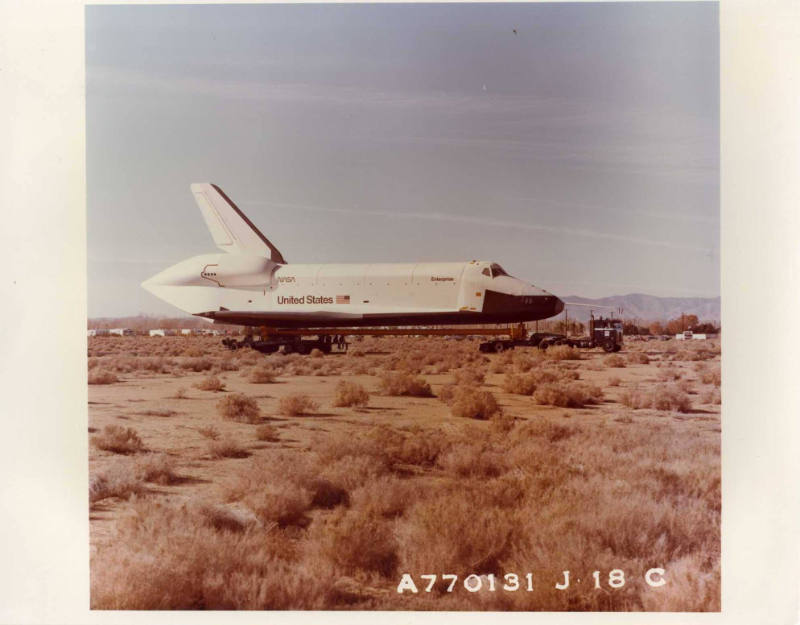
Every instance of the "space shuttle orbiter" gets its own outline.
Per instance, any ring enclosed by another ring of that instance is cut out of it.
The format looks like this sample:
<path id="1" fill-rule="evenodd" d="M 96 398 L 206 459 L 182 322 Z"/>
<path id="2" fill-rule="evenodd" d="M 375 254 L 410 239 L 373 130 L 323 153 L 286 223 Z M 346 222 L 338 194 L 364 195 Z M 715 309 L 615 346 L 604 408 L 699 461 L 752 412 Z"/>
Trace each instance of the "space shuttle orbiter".
<path id="1" fill-rule="evenodd" d="M 549 318 L 563 310 L 564 304 L 558 297 L 509 275 L 499 264 L 486 261 L 423 263 L 300 264 L 288 263 L 280 252 L 216 185 L 208 183 L 191 184 L 191 189 L 216 245 L 223 253 L 195 256 L 166 269 L 141 284 L 146 290 L 183 311 L 220 323 L 279 328 L 307 328 L 499 323 L 521 322 Z"/>

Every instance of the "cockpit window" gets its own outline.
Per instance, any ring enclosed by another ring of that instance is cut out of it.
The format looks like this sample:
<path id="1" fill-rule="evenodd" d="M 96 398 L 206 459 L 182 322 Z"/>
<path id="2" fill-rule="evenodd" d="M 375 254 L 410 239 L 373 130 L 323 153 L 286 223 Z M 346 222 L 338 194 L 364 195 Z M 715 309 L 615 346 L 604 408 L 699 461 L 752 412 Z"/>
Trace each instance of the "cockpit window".
<path id="1" fill-rule="evenodd" d="M 491 277 L 491 273 L 489 268 L 487 267 L 483 269 L 481 273 L 484 275 Z"/>
<path id="2" fill-rule="evenodd" d="M 500 265 L 496 263 L 492 263 L 490 266 L 493 278 L 500 276 L 510 276 Z"/>

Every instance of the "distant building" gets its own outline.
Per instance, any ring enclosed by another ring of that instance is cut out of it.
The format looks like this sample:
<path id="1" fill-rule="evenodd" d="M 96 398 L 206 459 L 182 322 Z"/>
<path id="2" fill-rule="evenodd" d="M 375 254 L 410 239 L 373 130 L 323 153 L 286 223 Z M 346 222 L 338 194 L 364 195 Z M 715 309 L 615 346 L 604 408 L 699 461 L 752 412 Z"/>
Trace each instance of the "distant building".
<path id="1" fill-rule="evenodd" d="M 703 340 L 707 339 L 707 334 L 694 334 L 691 330 L 687 330 L 682 333 L 674 335 L 677 340 Z"/>
<path id="2" fill-rule="evenodd" d="M 124 336 L 130 336 L 134 335 L 134 330 L 127 328 L 116 328 L 108 330 L 109 334 L 113 335 Z"/>
<path id="3" fill-rule="evenodd" d="M 166 333 L 164 329 L 153 329 L 149 330 L 149 336 L 162 336 L 160 337 L 166 336 Z"/>
<path id="4" fill-rule="evenodd" d="M 185 335 L 186 336 L 194 334 L 192 329 L 184 328 L 180 330 L 181 335 Z"/>

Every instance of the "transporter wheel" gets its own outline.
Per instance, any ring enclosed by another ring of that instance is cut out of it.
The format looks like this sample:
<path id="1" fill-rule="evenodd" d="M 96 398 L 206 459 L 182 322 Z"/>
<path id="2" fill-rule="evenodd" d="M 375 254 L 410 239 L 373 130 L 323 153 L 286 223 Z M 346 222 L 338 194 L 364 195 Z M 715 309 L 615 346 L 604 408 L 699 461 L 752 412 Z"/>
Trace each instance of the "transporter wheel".
<path id="1" fill-rule="evenodd" d="M 613 352 L 617 352 L 621 351 L 622 347 L 620 344 L 615 344 Z"/>
<path id="2" fill-rule="evenodd" d="M 492 348 L 495 353 L 502 353 L 505 349 L 505 345 L 500 341 L 496 341 L 492 344 Z"/>
<path id="3" fill-rule="evenodd" d="M 610 352 L 617 351 L 615 348 L 615 343 L 612 341 L 606 341 L 608 342 L 604 343 L 603 348 L 605 352 Z"/>

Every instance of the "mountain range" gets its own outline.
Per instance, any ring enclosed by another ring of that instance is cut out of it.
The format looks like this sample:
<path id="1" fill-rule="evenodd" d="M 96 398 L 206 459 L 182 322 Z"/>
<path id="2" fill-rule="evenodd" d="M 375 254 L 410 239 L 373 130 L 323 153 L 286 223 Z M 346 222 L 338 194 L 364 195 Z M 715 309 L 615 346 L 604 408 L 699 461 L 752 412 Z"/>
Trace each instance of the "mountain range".
<path id="1" fill-rule="evenodd" d="M 583 304 L 587 306 L 567 306 L 569 318 L 581 321 L 589 320 L 591 306 L 608 306 L 614 309 L 597 308 L 594 312 L 595 316 L 617 316 L 627 320 L 636 319 L 640 322 L 651 321 L 664 321 L 677 318 L 684 314 L 695 314 L 701 322 L 719 322 L 721 318 L 721 298 L 679 297 L 661 297 L 637 293 L 593 299 L 576 296 L 569 296 L 561 298 L 567 303 Z M 618 312 L 621 307 L 622 313 Z"/>

